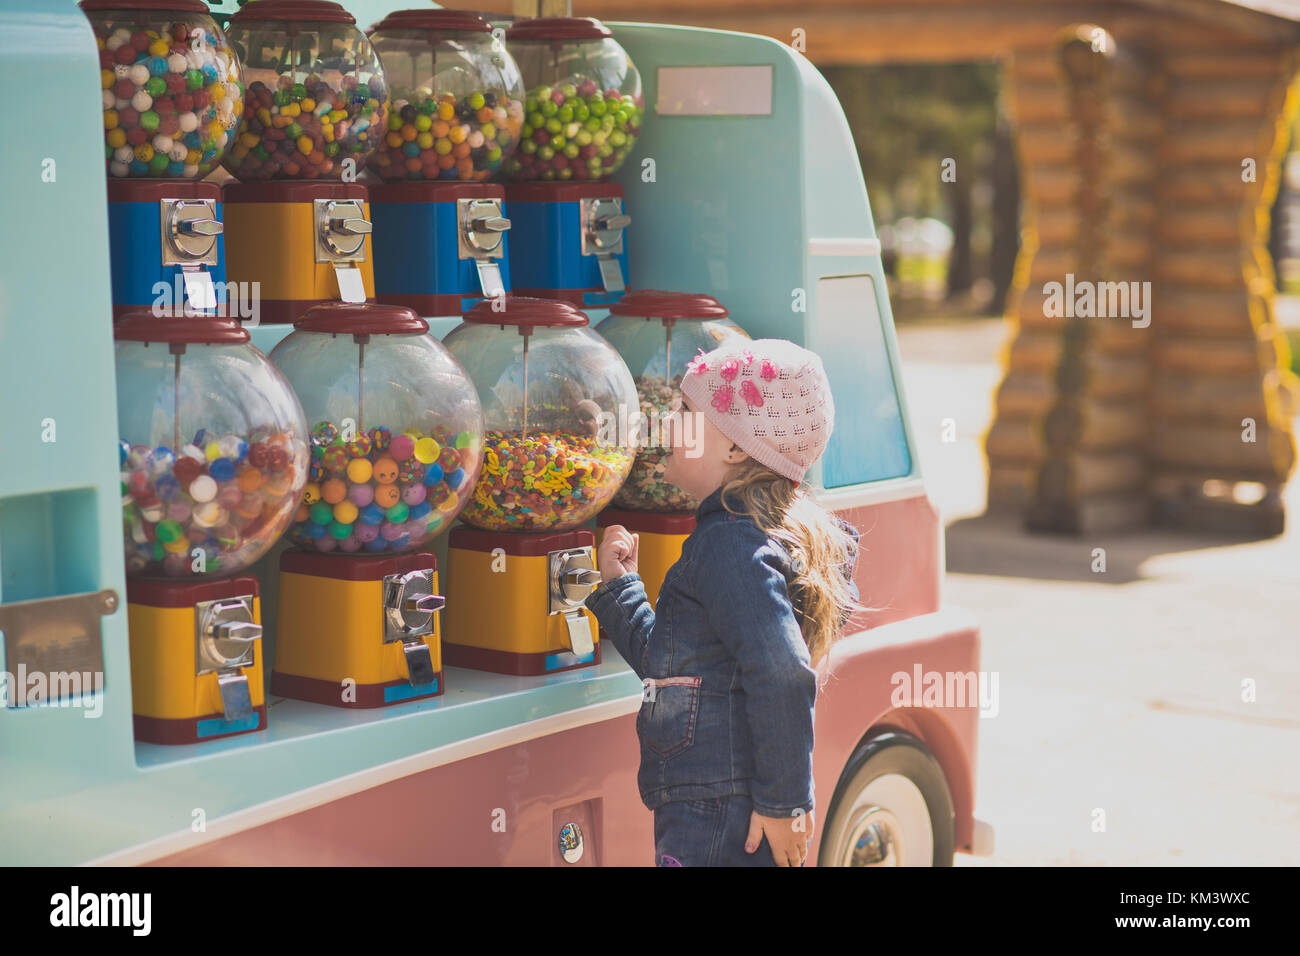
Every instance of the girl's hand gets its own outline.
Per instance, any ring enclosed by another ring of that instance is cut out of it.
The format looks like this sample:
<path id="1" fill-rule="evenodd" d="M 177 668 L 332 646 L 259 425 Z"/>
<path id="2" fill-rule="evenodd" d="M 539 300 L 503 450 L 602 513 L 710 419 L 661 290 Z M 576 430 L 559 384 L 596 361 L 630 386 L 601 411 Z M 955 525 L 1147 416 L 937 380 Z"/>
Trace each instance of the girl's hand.
<path id="1" fill-rule="evenodd" d="M 814 827 L 814 813 L 798 814 L 792 817 L 764 817 L 755 812 L 751 814 L 751 821 L 745 849 L 748 854 L 756 851 L 763 836 L 767 838 L 775 863 L 779 866 L 802 866 L 807 857 Z"/>
<path id="2" fill-rule="evenodd" d="M 639 536 L 628 532 L 623 525 L 611 525 L 605 529 L 604 535 L 597 551 L 597 566 L 603 582 L 610 581 L 625 574 L 637 572 Z"/>

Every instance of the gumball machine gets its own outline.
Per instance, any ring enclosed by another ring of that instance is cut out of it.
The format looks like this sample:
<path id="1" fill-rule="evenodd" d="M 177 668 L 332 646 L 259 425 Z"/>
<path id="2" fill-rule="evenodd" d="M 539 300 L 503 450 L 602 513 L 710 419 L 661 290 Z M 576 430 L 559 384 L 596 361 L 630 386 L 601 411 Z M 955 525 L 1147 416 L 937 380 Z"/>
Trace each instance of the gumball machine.
<path id="1" fill-rule="evenodd" d="M 243 111 L 243 89 L 237 57 L 204 3 L 195 0 L 82 0 L 80 6 L 92 24 L 99 50 L 108 183 L 111 275 L 114 321 L 131 310 L 151 309 L 162 315 L 218 309 L 217 284 L 225 281 L 221 195 L 218 185 L 200 181 L 217 166 L 236 134 Z M 168 290 L 160 296 L 155 286 Z"/>
<path id="2" fill-rule="evenodd" d="M 134 724 L 137 739 L 158 744 L 183 744 L 262 729 L 266 726 L 258 579 L 241 573 L 268 551 L 292 521 L 306 483 L 309 460 L 306 423 L 293 391 L 236 320 L 212 317 L 157 317 L 147 312 L 127 313 L 114 328 Z"/>
<path id="3" fill-rule="evenodd" d="M 386 135 L 369 159 L 369 168 L 385 182 L 370 188 L 374 224 L 376 298 L 381 302 L 407 306 L 428 319 L 444 318 L 447 331 L 475 301 L 509 291 L 507 232 L 511 225 L 504 212 L 505 188 L 492 183 L 519 144 L 524 115 L 523 86 L 518 67 L 487 21 L 474 12 L 442 9 L 396 11 L 378 23 L 370 37 L 388 78 L 392 97 Z"/>
<path id="4" fill-rule="evenodd" d="M 563 17 L 521 20 L 507 31 L 507 44 L 522 70 L 527 94 L 521 144 L 515 156 L 505 162 L 507 208 L 512 222 L 511 266 L 514 289 L 520 295 L 562 299 L 580 308 L 606 306 L 617 300 L 629 281 L 624 232 L 630 224 L 621 186 L 606 180 L 625 161 L 639 135 L 644 109 L 639 73 L 626 52 L 602 23 L 590 18 Z"/>
<path id="5" fill-rule="evenodd" d="M 387 305 L 334 303 L 311 308 L 270 355 L 301 397 L 311 428 L 311 474 L 287 537 L 294 547 L 281 554 L 273 693 L 330 705 L 365 709 L 442 693 L 439 613 L 445 602 L 439 591 L 436 557 L 428 548 L 468 503 L 482 464 L 484 425 L 482 408 L 470 378 L 445 346 L 428 333 L 428 324 L 409 309 Z"/>
<path id="6" fill-rule="evenodd" d="M 378 56 L 350 13 L 329 0 L 255 0 L 232 16 L 227 32 L 240 57 L 247 85 L 243 130 L 222 163 L 240 181 L 223 187 L 228 243 L 228 270 L 231 281 L 260 284 L 258 319 L 265 324 L 293 322 L 315 304 L 329 301 L 364 302 L 373 292 L 367 188 L 355 181 L 386 128 L 388 96 Z"/>
<path id="7" fill-rule="evenodd" d="M 483 402 L 486 425 L 482 472 L 448 542 L 449 600 L 444 652 L 448 664 L 516 675 L 545 674 L 600 662 L 596 622 L 582 603 L 599 582 L 592 531 L 582 526 L 610 501 L 631 467 L 635 451 L 616 427 L 636 401 L 636 388 L 624 362 L 607 342 L 588 327 L 587 315 L 560 301 L 509 297 L 477 303 L 444 341 L 469 372 Z"/>
<path id="8" fill-rule="evenodd" d="M 680 558 L 682 544 L 695 526 L 694 512 L 699 502 L 663 478 L 671 442 L 689 456 L 700 438 L 691 421 L 680 416 L 680 383 L 690 360 L 701 352 L 710 352 L 728 338 L 749 336 L 729 318 L 728 309 L 711 295 L 637 289 L 624 295 L 596 329 L 621 355 L 633 373 L 639 404 L 638 451 L 628 477 L 596 522 L 601 529 L 617 523 L 640 535 L 638 568 L 650 600 L 655 601 L 666 571 Z"/>

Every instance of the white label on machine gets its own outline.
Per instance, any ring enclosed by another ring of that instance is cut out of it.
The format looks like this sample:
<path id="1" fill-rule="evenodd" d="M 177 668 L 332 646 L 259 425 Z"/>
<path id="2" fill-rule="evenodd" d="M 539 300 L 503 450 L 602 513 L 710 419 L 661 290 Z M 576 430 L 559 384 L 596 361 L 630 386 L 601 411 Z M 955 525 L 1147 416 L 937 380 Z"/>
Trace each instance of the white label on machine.
<path id="1" fill-rule="evenodd" d="M 656 111 L 659 115 L 702 116 L 733 115 L 759 116 L 772 114 L 773 68 L 769 65 L 752 66 L 678 67 L 659 67 L 657 71 L 657 91 Z"/>

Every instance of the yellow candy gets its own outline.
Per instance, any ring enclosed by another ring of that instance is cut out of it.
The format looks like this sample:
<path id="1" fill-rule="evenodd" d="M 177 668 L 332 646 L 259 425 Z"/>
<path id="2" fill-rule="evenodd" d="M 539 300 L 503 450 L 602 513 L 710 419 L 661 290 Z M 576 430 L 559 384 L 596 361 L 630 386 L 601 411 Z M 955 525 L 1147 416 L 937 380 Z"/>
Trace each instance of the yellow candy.
<path id="1" fill-rule="evenodd" d="M 101 85 L 103 89 L 107 89 L 114 85 L 116 79 L 113 71 L 109 70 L 101 70 Z"/>
<path id="2" fill-rule="evenodd" d="M 249 132 L 243 132 L 239 138 L 239 143 L 244 146 L 250 149 L 256 146 L 260 141 L 260 137 L 256 134 Z"/>
<path id="3" fill-rule="evenodd" d="M 372 477 L 373 467 L 369 460 L 362 458 L 351 459 L 346 469 L 349 480 L 356 484 L 360 484 L 367 481 Z"/>
<path id="4" fill-rule="evenodd" d="M 437 140 L 435 144 L 435 151 L 440 154 L 445 155 L 451 152 L 452 148 L 452 143 L 447 139 L 443 138 Z"/>
<path id="5" fill-rule="evenodd" d="M 453 104 L 444 102 L 438 107 L 438 114 L 439 118 L 444 120 L 449 121 L 455 117 L 455 109 Z"/>
<path id="6" fill-rule="evenodd" d="M 345 110 L 334 110 L 329 113 L 329 119 L 331 123 L 336 123 L 345 118 L 347 114 Z"/>
<path id="7" fill-rule="evenodd" d="M 165 41 L 160 39 L 150 44 L 149 48 L 149 52 L 152 56 L 163 57 L 167 56 L 170 51 L 170 45 Z"/>
<path id="8" fill-rule="evenodd" d="M 318 483 L 310 482 L 304 487 L 304 503 L 310 505 L 314 504 L 321 500 L 321 489 Z"/>
<path id="9" fill-rule="evenodd" d="M 437 510 L 447 512 L 454 510 L 457 506 L 459 502 L 457 492 L 451 491 L 448 498 L 437 505 Z"/>
<path id="10" fill-rule="evenodd" d="M 196 149 L 191 149 L 187 154 L 186 163 L 192 165 L 197 165 L 201 158 L 201 152 Z"/>
<path id="11" fill-rule="evenodd" d="M 136 158 L 142 162 L 148 163 L 153 158 L 154 150 L 152 146 L 148 143 L 137 145 L 134 150 Z"/>
<path id="12" fill-rule="evenodd" d="M 427 132 L 421 132 L 416 139 L 417 145 L 422 149 L 427 149 L 432 148 L 433 142 L 433 137 L 431 133 Z"/>
<path id="13" fill-rule="evenodd" d="M 221 448 L 217 442 L 213 441 L 205 447 L 204 452 L 205 456 L 208 461 L 213 461 L 222 456 Z"/>
<path id="14" fill-rule="evenodd" d="M 120 127 L 109 130 L 106 136 L 106 141 L 109 146 L 116 149 L 126 144 L 126 138 L 125 133 Z"/>
<path id="15" fill-rule="evenodd" d="M 218 121 L 215 120 L 208 124 L 208 132 L 211 139 L 216 140 L 224 134 L 224 126 Z"/>
<path id="16" fill-rule="evenodd" d="M 453 144 L 459 144 L 467 138 L 466 127 L 462 126 L 453 126 L 449 132 L 448 137 Z"/>
<path id="17" fill-rule="evenodd" d="M 323 123 L 321 126 L 321 132 L 322 136 L 326 142 L 334 142 L 334 128 L 332 124 L 328 123 Z"/>
<path id="18" fill-rule="evenodd" d="M 426 465 L 434 462 L 438 459 L 441 449 L 437 441 L 430 437 L 422 437 L 415 442 L 414 455 L 419 462 Z"/>
<path id="19" fill-rule="evenodd" d="M 210 94 L 213 101 L 219 101 L 225 98 L 226 92 L 224 85 L 218 82 L 211 85 L 209 89 Z"/>
<path id="20" fill-rule="evenodd" d="M 314 148 L 313 140 L 308 136 L 304 135 L 297 140 L 298 150 L 304 155 L 310 155 Z"/>
<path id="21" fill-rule="evenodd" d="M 302 111 L 310 112 L 314 110 L 316 105 L 315 101 L 310 97 L 306 97 L 300 101 L 299 105 Z"/>
<path id="22" fill-rule="evenodd" d="M 342 524 L 352 524 L 357 519 L 358 513 L 358 507 L 350 501 L 345 500 L 333 506 L 333 513 L 335 520 Z"/>
<path id="23" fill-rule="evenodd" d="M 163 542 L 163 548 L 170 553 L 178 554 L 183 553 L 188 549 L 190 542 L 185 536 L 173 541 Z"/>
<path id="24" fill-rule="evenodd" d="M 272 121 L 269 109 L 265 108 L 261 108 L 256 112 L 257 117 L 262 123 L 265 126 L 270 126 Z"/>
<path id="25" fill-rule="evenodd" d="M 104 126 L 106 130 L 113 130 L 117 128 L 119 124 L 119 117 L 116 110 L 108 110 L 104 112 Z"/>

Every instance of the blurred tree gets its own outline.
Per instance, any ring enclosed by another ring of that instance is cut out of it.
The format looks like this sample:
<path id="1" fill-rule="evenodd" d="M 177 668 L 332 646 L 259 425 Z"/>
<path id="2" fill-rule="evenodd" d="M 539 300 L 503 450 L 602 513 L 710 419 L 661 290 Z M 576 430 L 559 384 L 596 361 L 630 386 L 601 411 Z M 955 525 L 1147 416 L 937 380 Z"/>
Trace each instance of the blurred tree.
<path id="1" fill-rule="evenodd" d="M 994 62 L 952 64 L 827 67 L 822 71 L 840 100 L 853 133 L 876 220 L 885 224 L 903 216 L 933 216 L 949 224 L 955 235 L 950 255 L 948 289 L 950 295 L 968 291 L 977 275 L 989 275 L 990 248 L 973 248 L 977 211 L 971 200 L 977 183 L 988 183 L 993 190 L 993 228 L 980 230 L 996 246 L 1000 178 L 992 167 L 1007 160 L 993 144 L 998 120 L 999 68 Z M 995 290 L 1006 285 L 992 275 Z M 943 176 L 946 167 L 956 175 Z"/>

